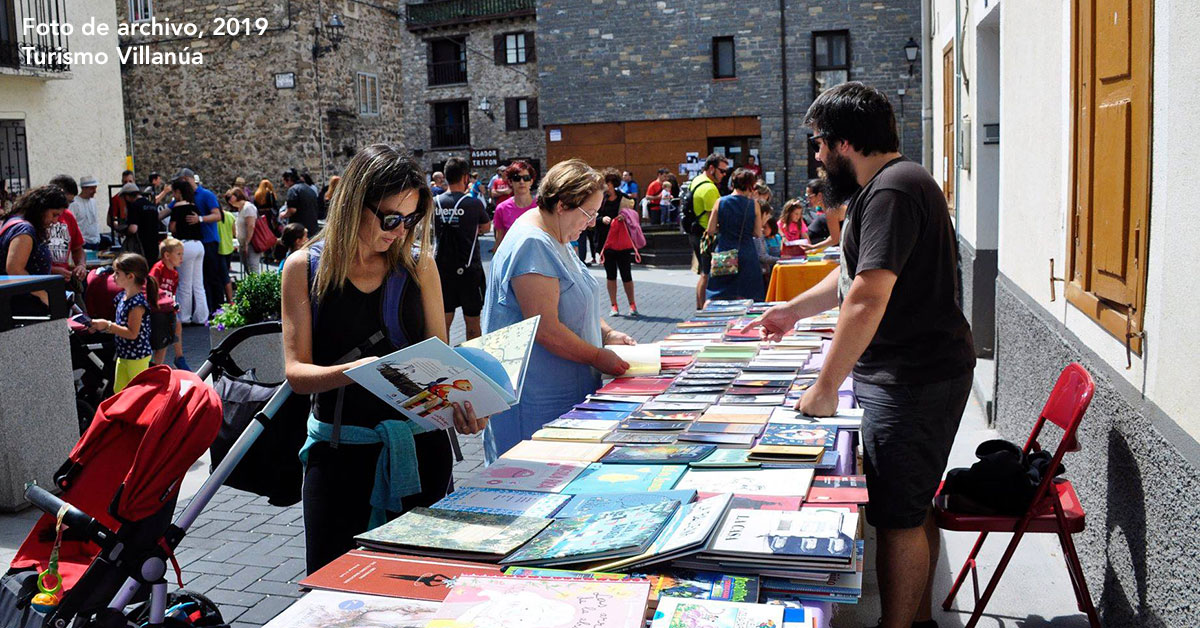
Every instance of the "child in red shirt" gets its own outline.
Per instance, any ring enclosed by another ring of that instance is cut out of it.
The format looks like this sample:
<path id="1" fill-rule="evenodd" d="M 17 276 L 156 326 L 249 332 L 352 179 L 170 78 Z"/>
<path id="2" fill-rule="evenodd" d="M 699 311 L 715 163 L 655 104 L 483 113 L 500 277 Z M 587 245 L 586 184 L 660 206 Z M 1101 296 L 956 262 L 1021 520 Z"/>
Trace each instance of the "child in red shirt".
<path id="1" fill-rule="evenodd" d="M 153 362 L 160 365 L 164 362 L 167 346 L 173 344 L 175 357 L 174 364 L 177 369 L 191 370 L 184 357 L 182 343 L 182 326 L 175 314 L 177 307 L 175 296 L 180 276 L 176 269 L 182 261 L 183 253 L 183 243 L 175 238 L 168 237 L 159 244 L 159 261 L 154 264 L 149 273 L 158 283 L 158 302 L 151 306 Z"/>

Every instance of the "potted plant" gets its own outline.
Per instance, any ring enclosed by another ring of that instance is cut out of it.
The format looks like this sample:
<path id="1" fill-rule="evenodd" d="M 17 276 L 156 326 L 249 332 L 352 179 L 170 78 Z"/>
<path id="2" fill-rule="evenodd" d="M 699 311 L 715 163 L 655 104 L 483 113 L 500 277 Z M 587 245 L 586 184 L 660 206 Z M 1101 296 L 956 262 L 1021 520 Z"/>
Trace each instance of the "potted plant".
<path id="1" fill-rule="evenodd" d="M 266 271 L 246 276 L 236 283 L 233 302 L 217 310 L 209 324 L 210 338 L 210 348 L 215 347 L 236 328 L 265 321 L 279 320 L 281 307 L 280 274 L 273 271 Z M 280 336 L 275 334 L 252 337 L 240 344 L 232 353 L 233 360 L 246 371 L 253 369 L 255 378 L 263 382 L 281 382 L 284 378 L 283 356 Z"/>

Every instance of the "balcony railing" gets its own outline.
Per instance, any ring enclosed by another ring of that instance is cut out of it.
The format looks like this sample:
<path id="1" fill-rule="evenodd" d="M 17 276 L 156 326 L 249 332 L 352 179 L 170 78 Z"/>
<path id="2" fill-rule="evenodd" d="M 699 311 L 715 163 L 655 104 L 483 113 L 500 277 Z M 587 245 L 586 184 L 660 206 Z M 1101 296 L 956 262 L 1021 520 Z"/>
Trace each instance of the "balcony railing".
<path id="1" fill-rule="evenodd" d="M 470 145 L 470 137 L 469 128 L 464 124 L 452 124 L 438 125 L 431 125 L 431 148 L 460 147 Z"/>
<path id="2" fill-rule="evenodd" d="M 65 9 L 66 0 L 0 0 L 0 67 L 27 69 L 46 72 L 67 72 L 71 68 L 64 61 L 62 53 L 69 52 L 68 36 L 57 32 L 41 35 L 32 30 L 27 32 L 22 28 L 25 18 L 34 18 L 39 25 L 61 24 L 67 21 Z M 35 54 L 26 54 L 31 47 Z"/>
<path id="3" fill-rule="evenodd" d="M 407 28 L 411 31 L 418 31 L 443 26 L 513 17 L 536 15 L 536 0 L 433 0 L 428 2 L 407 4 L 406 19 Z"/>
<path id="4" fill-rule="evenodd" d="M 432 86 L 461 84 L 467 82 L 467 69 L 465 60 L 452 60 L 448 61 L 430 62 L 427 65 L 428 77 L 428 85 Z"/>

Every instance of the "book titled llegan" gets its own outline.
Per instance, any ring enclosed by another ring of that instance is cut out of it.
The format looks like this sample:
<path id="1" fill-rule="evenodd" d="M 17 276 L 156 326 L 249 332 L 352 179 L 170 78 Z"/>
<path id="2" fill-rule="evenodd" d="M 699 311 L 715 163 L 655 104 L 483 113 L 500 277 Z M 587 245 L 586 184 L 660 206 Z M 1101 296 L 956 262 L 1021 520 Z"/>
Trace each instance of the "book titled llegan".
<path id="1" fill-rule="evenodd" d="M 500 574 L 500 569 L 493 565 L 395 554 L 355 549 L 335 559 L 298 583 L 299 587 L 434 601 L 441 601 L 449 591 L 448 583 L 461 574 Z"/>
<path id="2" fill-rule="evenodd" d="M 496 559 L 510 553 L 538 534 L 550 524 L 550 519 L 431 509 L 418 507 L 379 527 L 355 537 L 355 541 L 365 547 L 383 550 L 418 551 L 423 554 L 455 558 Z"/>

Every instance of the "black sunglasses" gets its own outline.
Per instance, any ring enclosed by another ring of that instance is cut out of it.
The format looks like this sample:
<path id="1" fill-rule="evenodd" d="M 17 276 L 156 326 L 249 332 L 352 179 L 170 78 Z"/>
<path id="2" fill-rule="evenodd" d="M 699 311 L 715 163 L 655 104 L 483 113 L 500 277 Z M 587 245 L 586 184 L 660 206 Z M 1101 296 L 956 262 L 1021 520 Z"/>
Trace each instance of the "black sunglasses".
<path id="1" fill-rule="evenodd" d="M 405 228 L 410 230 L 423 218 L 424 212 L 419 210 L 406 215 L 396 213 L 380 214 L 377 207 L 367 206 L 376 216 L 379 220 L 381 230 L 386 231 L 392 231 L 403 224 Z"/>
<path id="2" fill-rule="evenodd" d="M 820 148 L 820 144 L 818 140 L 827 139 L 827 133 L 820 133 L 809 137 L 809 142 L 813 152 L 819 152 Z M 826 140 L 827 145 L 829 140 Z"/>
<path id="3" fill-rule="evenodd" d="M 529 182 L 533 180 L 533 175 L 515 175 L 510 177 L 510 181 L 517 182 Z"/>

